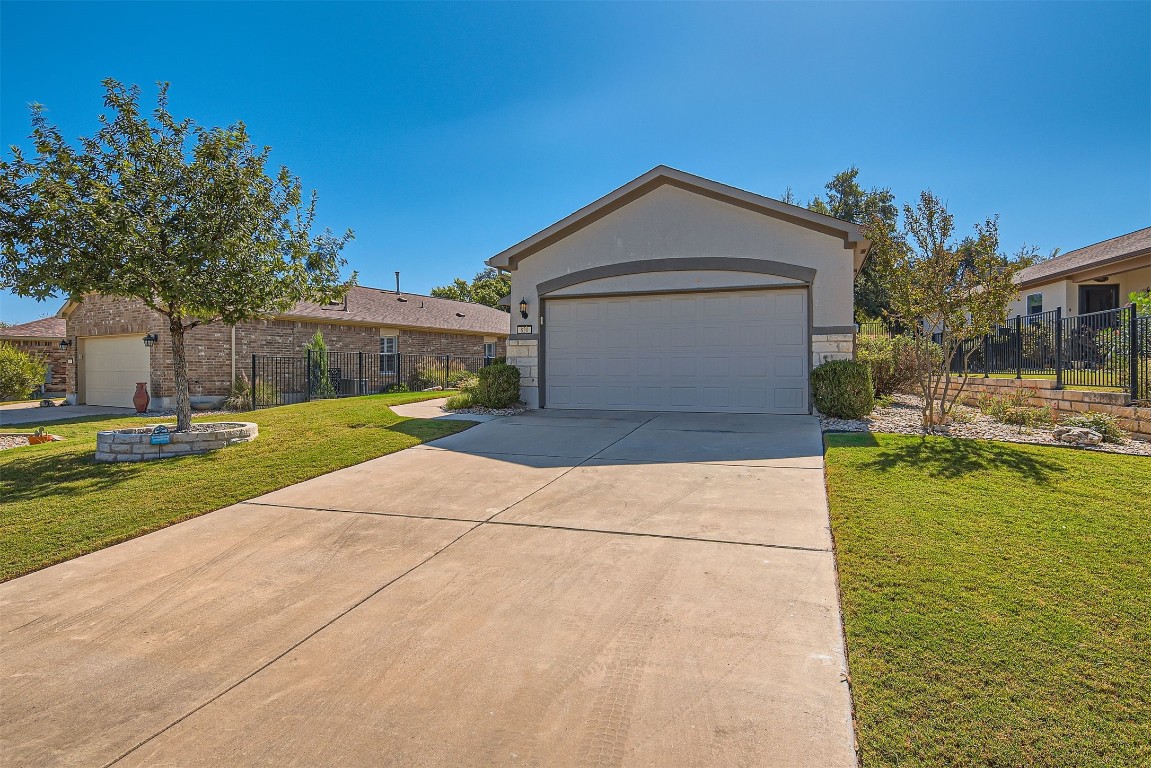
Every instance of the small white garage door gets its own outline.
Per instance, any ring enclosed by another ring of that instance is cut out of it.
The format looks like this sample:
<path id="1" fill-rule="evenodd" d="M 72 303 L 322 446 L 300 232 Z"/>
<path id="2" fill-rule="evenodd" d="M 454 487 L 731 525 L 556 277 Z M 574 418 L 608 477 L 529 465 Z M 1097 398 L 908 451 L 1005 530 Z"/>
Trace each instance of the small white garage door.
<path id="1" fill-rule="evenodd" d="M 805 289 L 760 290 L 547 300 L 544 326 L 545 406 L 551 408 L 807 414 L 809 354 L 807 294 Z"/>
<path id="2" fill-rule="evenodd" d="M 132 398 L 135 392 L 137 382 L 150 382 L 149 349 L 143 344 L 142 335 L 131 336 L 91 337 L 83 339 L 83 374 L 84 402 L 89 405 L 132 407 Z"/>

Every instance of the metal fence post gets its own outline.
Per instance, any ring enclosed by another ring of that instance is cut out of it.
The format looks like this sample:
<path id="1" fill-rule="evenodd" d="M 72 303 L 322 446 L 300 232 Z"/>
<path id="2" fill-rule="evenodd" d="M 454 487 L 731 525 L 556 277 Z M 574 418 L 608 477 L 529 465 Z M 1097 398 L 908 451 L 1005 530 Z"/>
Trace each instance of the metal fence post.
<path id="1" fill-rule="evenodd" d="M 356 387 L 356 394 L 363 394 L 363 351 L 358 351 L 358 367 Z"/>
<path id="2" fill-rule="evenodd" d="M 252 372 L 250 385 L 251 389 L 250 397 L 252 410 L 257 409 L 256 392 L 257 358 L 257 355 L 253 352 L 252 359 Z"/>
<path id="3" fill-rule="evenodd" d="M 1055 311 L 1055 331 L 1054 335 L 1055 343 L 1055 389 L 1059 390 L 1063 389 L 1063 327 L 1061 307 L 1057 307 Z"/>
<path id="4" fill-rule="evenodd" d="M 991 333 L 986 333 L 983 338 L 983 370 L 984 378 L 989 378 L 989 375 L 991 363 L 990 355 L 991 345 Z"/>
<path id="5" fill-rule="evenodd" d="M 443 388 L 447 389 L 448 385 L 448 381 L 450 372 L 450 354 L 446 354 L 444 357 L 444 371 Z"/>
<path id="6" fill-rule="evenodd" d="M 313 360 L 312 355 L 312 351 L 310 348 L 306 350 L 306 359 L 305 382 L 306 389 L 305 396 L 305 401 L 310 401 L 312 396 L 313 387 L 312 376 Z"/>
<path id="7" fill-rule="evenodd" d="M 1015 329 L 1016 335 L 1016 379 L 1022 379 L 1023 352 L 1022 323 L 1022 314 L 1016 317 Z"/>
<path id="8" fill-rule="evenodd" d="M 1133 303 L 1128 306 L 1129 322 L 1129 348 L 1128 353 L 1129 375 L 1129 388 L 1132 402 L 1140 399 L 1139 375 L 1140 361 L 1139 326 L 1136 305 Z"/>

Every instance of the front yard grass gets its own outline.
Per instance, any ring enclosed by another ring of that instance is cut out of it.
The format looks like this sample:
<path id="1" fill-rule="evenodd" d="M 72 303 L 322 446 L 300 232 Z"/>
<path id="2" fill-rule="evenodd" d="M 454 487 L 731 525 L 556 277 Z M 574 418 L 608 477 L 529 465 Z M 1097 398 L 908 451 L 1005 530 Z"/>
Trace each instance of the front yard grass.
<path id="1" fill-rule="evenodd" d="M 5 580 L 315 476 L 450 434 L 472 425 L 468 422 L 403 419 L 387 406 L 441 397 L 440 392 L 395 394 L 317 401 L 226 416 L 201 417 L 195 421 L 255 421 L 261 433 L 255 441 L 209 454 L 137 463 L 106 464 L 93 462 L 96 431 L 157 422 L 156 419 L 97 417 L 45 424 L 65 441 L 0 451 L 0 580 Z M 29 431 L 31 427 L 14 427 L 8 431 Z"/>
<path id="2" fill-rule="evenodd" d="M 1062 448 L 896 435 L 829 435 L 827 471 L 859 742 L 864 766 L 1151 766 L 1151 459 Z"/>

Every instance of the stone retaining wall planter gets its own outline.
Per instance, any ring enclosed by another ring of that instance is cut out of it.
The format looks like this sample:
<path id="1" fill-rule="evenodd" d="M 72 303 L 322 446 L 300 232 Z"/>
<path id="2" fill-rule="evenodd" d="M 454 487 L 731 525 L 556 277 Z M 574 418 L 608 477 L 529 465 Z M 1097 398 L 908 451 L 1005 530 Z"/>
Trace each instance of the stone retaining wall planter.
<path id="1" fill-rule="evenodd" d="M 134 462 L 205 453 L 233 445 L 253 441 L 258 435 L 258 425 L 254 423 L 240 422 L 193 424 L 190 432 L 169 432 L 170 442 L 164 445 L 153 445 L 150 441 L 155 425 L 150 426 L 98 432 L 95 460 L 101 462 Z M 174 425 L 165 425 L 170 429 L 174 429 Z"/>

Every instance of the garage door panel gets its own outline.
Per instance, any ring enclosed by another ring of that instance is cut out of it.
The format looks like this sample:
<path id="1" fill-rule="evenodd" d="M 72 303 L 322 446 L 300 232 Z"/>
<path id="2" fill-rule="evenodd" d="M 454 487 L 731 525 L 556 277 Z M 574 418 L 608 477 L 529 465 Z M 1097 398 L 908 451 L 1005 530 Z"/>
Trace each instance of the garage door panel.
<path id="1" fill-rule="evenodd" d="M 627 296 L 591 299 L 549 299 L 544 348 L 546 407 L 740 412 L 807 413 L 808 338 L 805 290 L 786 289 L 714 293 Z"/>
<path id="2" fill-rule="evenodd" d="M 149 349 L 143 345 L 141 335 L 109 337 L 91 337 L 83 339 L 83 376 L 84 402 L 89 405 L 132 407 L 132 400 L 137 382 L 150 382 Z"/>

